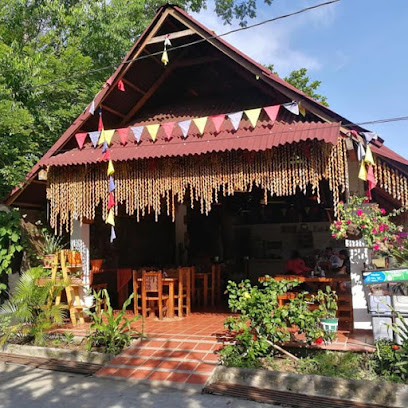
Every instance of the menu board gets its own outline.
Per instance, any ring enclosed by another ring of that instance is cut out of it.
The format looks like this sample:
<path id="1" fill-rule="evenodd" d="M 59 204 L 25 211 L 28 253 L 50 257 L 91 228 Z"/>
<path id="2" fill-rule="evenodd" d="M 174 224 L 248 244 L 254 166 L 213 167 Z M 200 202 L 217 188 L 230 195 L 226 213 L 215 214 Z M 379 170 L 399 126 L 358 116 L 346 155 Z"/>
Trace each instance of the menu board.
<path id="1" fill-rule="evenodd" d="M 408 281 L 408 269 L 388 269 L 390 270 L 371 271 L 363 272 L 363 281 L 365 284 L 369 284 L 389 282 L 395 282 Z"/>

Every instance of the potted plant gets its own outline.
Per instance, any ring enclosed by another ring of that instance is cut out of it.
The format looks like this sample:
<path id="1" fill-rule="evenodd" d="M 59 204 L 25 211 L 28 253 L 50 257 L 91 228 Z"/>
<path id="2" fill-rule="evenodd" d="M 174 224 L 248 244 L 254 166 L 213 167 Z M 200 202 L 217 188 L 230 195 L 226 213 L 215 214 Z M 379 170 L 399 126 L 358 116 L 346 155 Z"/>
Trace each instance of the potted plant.
<path id="1" fill-rule="evenodd" d="M 102 267 L 103 264 L 105 260 L 103 257 L 103 252 L 98 245 L 95 244 L 91 246 L 90 256 L 91 256 L 90 262 L 92 271 L 99 271 Z"/>
<path id="2" fill-rule="evenodd" d="M 64 248 L 63 240 L 63 236 L 56 236 L 51 232 L 44 227 L 41 231 L 42 241 L 40 247 L 44 267 L 52 267 L 53 265 L 56 253 Z"/>
<path id="3" fill-rule="evenodd" d="M 331 289 L 330 286 L 326 286 L 326 291 L 319 290 L 317 294 L 313 296 L 313 302 L 317 302 L 319 304 L 318 309 L 320 313 L 320 320 L 323 330 L 330 333 L 337 332 L 338 324 L 338 318 L 336 317 L 338 308 L 337 302 L 338 298 L 336 292 Z"/>

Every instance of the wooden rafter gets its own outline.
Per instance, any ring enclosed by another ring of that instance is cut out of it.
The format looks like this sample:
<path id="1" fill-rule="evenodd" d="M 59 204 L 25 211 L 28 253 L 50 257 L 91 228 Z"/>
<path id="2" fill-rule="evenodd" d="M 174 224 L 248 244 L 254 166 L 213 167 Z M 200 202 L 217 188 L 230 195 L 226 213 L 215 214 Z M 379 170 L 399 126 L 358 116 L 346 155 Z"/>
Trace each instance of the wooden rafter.
<path id="1" fill-rule="evenodd" d="M 134 84 L 130 81 L 124 78 L 122 78 L 122 80 L 124 83 L 124 84 L 128 86 L 137 92 L 141 94 L 145 94 L 146 92 Z"/>
<path id="2" fill-rule="evenodd" d="M 110 107 L 105 105 L 106 104 L 101 104 L 102 109 L 103 109 L 121 118 L 123 118 L 126 116 L 123 113 L 119 112 L 114 109 Z"/>
<path id="3" fill-rule="evenodd" d="M 147 43 L 148 44 L 153 44 L 163 42 L 166 38 L 168 36 L 170 40 L 171 40 L 184 37 L 189 36 L 196 34 L 196 32 L 191 29 L 187 29 L 185 30 L 179 31 L 151 38 Z"/>

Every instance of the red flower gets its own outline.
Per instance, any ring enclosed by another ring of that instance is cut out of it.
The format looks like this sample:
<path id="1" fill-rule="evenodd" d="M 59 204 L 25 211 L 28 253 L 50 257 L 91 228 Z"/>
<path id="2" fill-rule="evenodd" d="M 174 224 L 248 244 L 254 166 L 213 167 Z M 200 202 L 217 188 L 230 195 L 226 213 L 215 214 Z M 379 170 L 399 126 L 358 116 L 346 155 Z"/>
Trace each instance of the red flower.
<path id="1" fill-rule="evenodd" d="M 376 243 L 373 247 L 374 252 L 375 251 L 378 251 L 379 249 L 379 245 L 377 244 Z"/>
<path id="2" fill-rule="evenodd" d="M 382 214 L 386 214 L 386 210 L 382 208 L 380 210 Z"/>
<path id="3" fill-rule="evenodd" d="M 346 222 L 348 226 L 351 222 L 351 220 L 348 220 Z"/>
<path id="4" fill-rule="evenodd" d="M 336 234 L 332 234 L 332 238 L 337 238 L 337 235 Z"/>
<path id="5" fill-rule="evenodd" d="M 257 341 L 257 336 L 255 335 L 253 335 L 253 341 Z"/>
<path id="6" fill-rule="evenodd" d="M 361 227 L 363 229 L 367 226 L 364 224 L 362 224 Z"/>
<path id="7" fill-rule="evenodd" d="M 359 216 L 360 216 L 364 213 L 363 212 L 361 209 L 357 209 L 359 210 L 356 210 L 356 214 Z"/>
<path id="8" fill-rule="evenodd" d="M 323 339 L 324 338 L 320 337 L 318 338 L 313 342 L 317 345 L 321 345 L 323 343 Z"/>
<path id="9" fill-rule="evenodd" d="M 372 231 L 373 234 L 377 234 L 378 232 L 376 228 L 373 228 Z"/>
<path id="10" fill-rule="evenodd" d="M 397 345 L 392 345 L 392 349 L 395 350 L 399 350 L 400 347 Z"/>

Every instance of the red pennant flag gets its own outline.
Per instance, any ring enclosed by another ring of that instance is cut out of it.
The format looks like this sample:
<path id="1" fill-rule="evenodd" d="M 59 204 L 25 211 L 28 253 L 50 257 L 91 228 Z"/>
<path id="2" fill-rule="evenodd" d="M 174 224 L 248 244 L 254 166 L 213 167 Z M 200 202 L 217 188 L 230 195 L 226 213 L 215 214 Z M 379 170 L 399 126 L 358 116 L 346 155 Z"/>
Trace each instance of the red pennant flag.
<path id="1" fill-rule="evenodd" d="M 125 91 L 125 87 L 123 81 L 120 79 L 118 82 L 117 86 L 119 90 L 124 92 Z"/>
<path id="2" fill-rule="evenodd" d="M 222 125 L 224 121 L 225 117 L 225 114 L 218 114 L 220 115 L 215 115 L 211 116 L 211 119 L 217 132 L 219 133 Z"/>
<path id="3" fill-rule="evenodd" d="M 75 136 L 77 142 L 80 150 L 81 148 L 82 150 L 86 137 L 87 137 L 87 133 L 86 132 L 84 133 L 77 133 Z"/>
<path id="4" fill-rule="evenodd" d="M 111 160 L 111 158 L 109 150 L 105 150 L 107 151 L 101 156 L 101 161 L 107 161 Z"/>
<path id="5" fill-rule="evenodd" d="M 126 145 L 127 141 L 128 133 L 129 133 L 129 129 L 127 128 L 118 128 L 120 129 L 116 129 L 116 131 L 119 135 L 120 139 L 122 145 Z"/>
<path id="6" fill-rule="evenodd" d="M 369 165 L 367 172 L 367 176 L 368 188 L 371 193 L 371 190 L 376 187 L 377 183 L 373 170 L 373 166 L 371 165 Z"/>
<path id="7" fill-rule="evenodd" d="M 165 133 L 166 137 L 167 141 L 168 140 L 172 138 L 172 134 L 175 124 L 175 122 L 166 122 L 168 123 L 164 123 L 161 125 Z"/>
<path id="8" fill-rule="evenodd" d="M 270 119 L 271 121 L 275 121 L 279 112 L 280 106 L 281 105 L 273 105 L 275 106 L 271 106 L 265 107 L 263 108 Z"/>
<path id="9" fill-rule="evenodd" d="M 113 206 L 114 208 L 115 202 L 113 192 L 110 192 L 108 198 L 108 205 L 107 207 L 109 211 Z"/>
<path id="10" fill-rule="evenodd" d="M 350 133 L 351 135 L 356 137 L 357 138 L 359 136 L 357 131 L 355 130 L 351 130 Z"/>
<path id="11" fill-rule="evenodd" d="M 99 118 L 98 127 L 98 131 L 102 131 L 104 128 L 102 117 L 102 115 L 100 115 Z"/>

